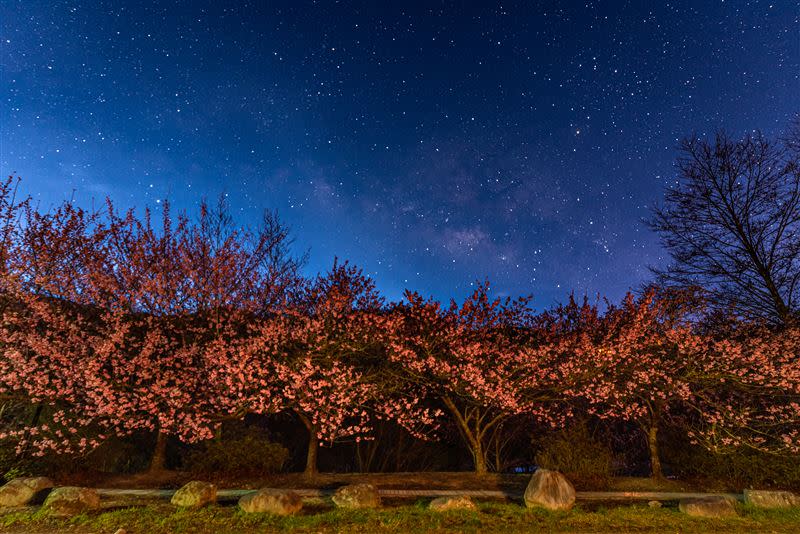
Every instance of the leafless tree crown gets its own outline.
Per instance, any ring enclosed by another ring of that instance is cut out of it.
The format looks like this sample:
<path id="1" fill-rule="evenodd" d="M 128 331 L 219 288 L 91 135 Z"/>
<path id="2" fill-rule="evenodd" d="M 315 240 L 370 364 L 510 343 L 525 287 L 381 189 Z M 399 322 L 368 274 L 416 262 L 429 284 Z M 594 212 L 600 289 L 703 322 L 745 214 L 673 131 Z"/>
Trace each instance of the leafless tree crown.
<path id="1" fill-rule="evenodd" d="M 713 142 L 695 137 L 681 142 L 676 184 L 667 190 L 663 204 L 655 208 L 649 224 L 658 233 L 673 262 L 668 267 L 654 270 L 663 283 L 704 288 L 715 305 L 746 317 L 784 325 L 797 317 L 800 268 L 798 253 L 800 249 L 800 125 L 796 120 L 786 137 L 775 143 L 760 134 L 750 135 L 740 140 L 731 139 L 724 133 L 717 134 Z"/>

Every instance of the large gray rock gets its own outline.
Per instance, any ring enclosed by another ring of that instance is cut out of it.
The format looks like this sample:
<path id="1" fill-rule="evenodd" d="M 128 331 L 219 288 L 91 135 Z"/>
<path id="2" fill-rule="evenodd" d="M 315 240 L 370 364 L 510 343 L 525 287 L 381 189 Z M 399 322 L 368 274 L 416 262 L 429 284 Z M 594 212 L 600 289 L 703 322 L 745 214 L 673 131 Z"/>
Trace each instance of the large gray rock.
<path id="1" fill-rule="evenodd" d="M 573 486 L 560 472 L 544 469 L 538 469 L 533 475 L 526 489 L 524 496 L 524 500 L 527 507 L 543 507 L 552 510 L 570 510 L 574 504 L 576 494 Z"/>
<path id="2" fill-rule="evenodd" d="M 50 515 L 58 517 L 71 517 L 86 512 L 96 510 L 100 508 L 100 498 L 98 493 L 94 489 L 79 487 L 59 487 L 52 490 L 47 497 L 44 503 L 43 507 Z"/>
<path id="3" fill-rule="evenodd" d="M 292 515 L 297 513 L 303 508 L 303 502 L 301 497 L 295 492 L 288 490 L 266 488 L 258 491 L 258 492 L 246 495 L 240 498 L 238 502 L 239 507 L 245 512 L 250 513 L 266 513 L 283 516 Z"/>
<path id="4" fill-rule="evenodd" d="M 372 484 L 355 484 L 338 488 L 332 498 L 335 505 L 340 508 L 353 509 L 376 508 L 381 505 L 381 500 L 377 489 Z"/>
<path id="5" fill-rule="evenodd" d="M 50 479 L 43 477 L 33 477 L 27 478 L 23 477 L 13 479 L 0 488 L 0 506 L 8 507 L 17 506 L 22 506 L 41 503 L 49 491 L 54 485 Z"/>
<path id="6" fill-rule="evenodd" d="M 429 509 L 433 511 L 441 512 L 453 510 L 476 510 L 476 505 L 469 496 L 446 496 L 433 499 L 430 503 Z"/>
<path id="7" fill-rule="evenodd" d="M 172 505 L 187 508 L 199 508 L 216 502 L 217 498 L 217 494 L 216 485 L 201 481 L 191 481 L 176 491 L 171 500 Z"/>
<path id="8" fill-rule="evenodd" d="M 737 516 L 733 500 L 727 497 L 721 496 L 710 496 L 706 497 L 681 499 L 679 502 L 679 510 L 690 516 L 710 518 L 720 518 L 733 517 Z"/>
<path id="9" fill-rule="evenodd" d="M 745 503 L 761 508 L 783 508 L 796 506 L 800 506 L 800 496 L 788 491 L 780 491 L 758 490 L 744 489 L 744 499 Z"/>

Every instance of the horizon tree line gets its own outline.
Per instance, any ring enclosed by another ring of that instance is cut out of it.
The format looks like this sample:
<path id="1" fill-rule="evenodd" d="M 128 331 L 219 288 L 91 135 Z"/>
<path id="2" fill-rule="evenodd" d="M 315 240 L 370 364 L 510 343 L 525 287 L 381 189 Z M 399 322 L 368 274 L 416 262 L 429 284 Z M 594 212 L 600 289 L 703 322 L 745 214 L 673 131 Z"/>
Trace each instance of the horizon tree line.
<path id="1" fill-rule="evenodd" d="M 225 421 L 240 420 L 249 414 L 292 414 L 308 432 L 305 474 L 316 474 L 319 445 L 370 440 L 378 423 L 389 422 L 417 440 L 437 440 L 448 427 L 456 430 L 478 474 L 504 469 L 502 457 L 517 429 L 558 428 L 578 419 L 627 422 L 639 429 L 647 447 L 653 477 L 663 476 L 658 432 L 667 424 L 680 427 L 688 441 L 718 452 L 748 448 L 775 454 L 800 453 L 800 328 L 796 322 L 800 207 L 800 154 L 797 134 L 774 144 L 758 134 L 736 141 L 721 133 L 712 141 L 693 138 L 682 143 L 677 182 L 650 220 L 674 261 L 647 287 L 603 308 L 576 300 L 536 313 L 528 297 L 492 299 L 488 280 L 461 302 L 442 303 L 408 289 L 401 303 L 386 303 L 369 277 L 350 263 L 336 260 L 329 271 L 308 279 L 301 274 L 305 259 L 290 254 L 291 234 L 274 213 L 267 213 L 258 229 L 236 227 L 225 205 L 201 204 L 196 220 L 173 215 L 167 202 L 157 224 L 150 213 L 119 212 L 109 199 L 104 210 L 87 211 L 68 202 L 46 213 L 34 209 L 29 199 L 16 199 L 16 179 L 10 177 L 0 187 L 0 314 L 0 396 L 36 406 L 33 419 L 10 421 L 0 432 L 0 439 L 15 443 L 17 454 L 81 453 L 110 438 L 146 431 L 156 436 L 150 469 L 163 470 L 168 436 L 190 443 L 213 439 Z"/>

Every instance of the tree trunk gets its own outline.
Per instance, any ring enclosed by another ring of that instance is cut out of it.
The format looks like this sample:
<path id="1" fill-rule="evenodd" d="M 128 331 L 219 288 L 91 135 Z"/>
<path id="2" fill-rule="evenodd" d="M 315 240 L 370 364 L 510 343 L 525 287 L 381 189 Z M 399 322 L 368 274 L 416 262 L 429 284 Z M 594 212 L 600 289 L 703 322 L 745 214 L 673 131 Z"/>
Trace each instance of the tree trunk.
<path id="1" fill-rule="evenodd" d="M 373 471 L 376 454 L 378 447 L 378 438 L 368 441 L 361 441 L 356 444 L 356 456 L 359 472 L 365 473 Z"/>
<path id="2" fill-rule="evenodd" d="M 479 440 L 475 440 L 473 444 L 473 454 L 475 473 L 478 475 L 484 475 L 488 473 L 487 463 L 485 454 Z"/>
<path id="3" fill-rule="evenodd" d="M 316 432 L 312 431 L 309 438 L 306 466 L 304 472 L 304 476 L 314 477 L 318 472 L 317 468 L 318 448 L 318 439 L 316 435 Z"/>
<path id="4" fill-rule="evenodd" d="M 480 426 L 481 418 L 474 414 L 474 421 L 475 429 L 471 428 L 469 422 L 470 417 L 462 415 L 453 401 L 448 397 L 443 397 L 443 401 L 445 405 L 450 411 L 456 421 L 461 434 L 469 448 L 473 457 L 475 474 L 482 475 L 488 473 L 486 454 L 483 448 L 482 443 L 483 435 L 486 429 L 482 432 Z"/>
<path id="5" fill-rule="evenodd" d="M 658 439 L 658 426 L 654 424 L 648 429 L 647 437 L 648 435 L 648 443 L 651 467 L 651 474 L 652 478 L 661 479 L 663 478 L 662 468 L 659 455 Z"/>
<path id="6" fill-rule="evenodd" d="M 318 450 L 319 446 L 317 432 L 317 428 L 310 419 L 300 412 L 296 412 L 302 422 L 309 432 L 308 446 L 306 464 L 304 471 L 304 475 L 308 477 L 314 477 L 318 472 Z"/>
<path id="7" fill-rule="evenodd" d="M 36 407 L 31 421 L 30 426 L 33 427 L 38 426 L 41 415 L 43 411 L 43 404 L 39 403 Z"/>
<path id="8" fill-rule="evenodd" d="M 160 431 L 157 432 L 155 445 L 149 468 L 149 472 L 154 473 L 164 471 L 166 464 L 166 455 L 167 435 Z"/>
<path id="9" fill-rule="evenodd" d="M 495 472 L 500 473 L 503 468 L 502 453 L 503 445 L 501 442 L 501 435 L 503 427 L 502 423 L 497 426 L 492 434 L 491 442 L 493 443 L 494 453 L 494 464 L 493 468 Z"/>

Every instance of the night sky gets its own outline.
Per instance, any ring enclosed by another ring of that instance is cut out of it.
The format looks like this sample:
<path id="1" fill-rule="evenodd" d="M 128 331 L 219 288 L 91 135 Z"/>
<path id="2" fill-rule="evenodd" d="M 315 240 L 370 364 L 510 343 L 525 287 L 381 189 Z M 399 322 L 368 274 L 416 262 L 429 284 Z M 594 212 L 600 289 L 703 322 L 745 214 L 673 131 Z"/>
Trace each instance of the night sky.
<path id="1" fill-rule="evenodd" d="M 677 139 L 694 132 L 704 135 L 723 127 L 738 135 L 755 129 L 777 136 L 800 107 L 800 6 L 796 1 L 550 2 L 509 3 L 369 2 L 166 2 L 161 6 L 140 2 L 0 1 L 1 51 L 0 169 L 23 177 L 23 188 L 45 209 L 68 197 L 87 207 L 110 195 L 120 207 L 159 208 L 167 198 L 179 209 L 191 209 L 203 198 L 226 194 L 238 221 L 254 225 L 264 208 L 275 209 L 293 229 L 298 251 L 310 249 L 309 275 L 328 267 L 336 255 L 362 265 L 389 298 L 399 298 L 405 286 L 444 299 L 466 295 L 474 281 L 488 277 L 498 295 L 533 294 L 538 308 L 563 300 L 572 291 L 617 298 L 649 277 L 647 266 L 665 261 L 657 239 L 641 222 L 673 177 Z"/>

